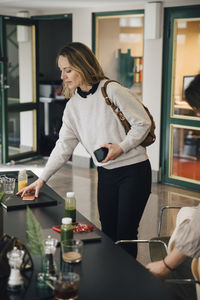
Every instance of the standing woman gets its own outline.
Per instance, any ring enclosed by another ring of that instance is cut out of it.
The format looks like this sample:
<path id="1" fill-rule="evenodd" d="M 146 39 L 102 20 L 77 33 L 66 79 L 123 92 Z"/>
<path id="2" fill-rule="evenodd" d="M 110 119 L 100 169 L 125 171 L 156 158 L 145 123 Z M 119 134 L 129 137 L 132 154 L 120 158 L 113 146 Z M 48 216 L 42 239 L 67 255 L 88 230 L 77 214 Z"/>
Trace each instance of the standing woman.
<path id="1" fill-rule="evenodd" d="M 98 171 L 98 206 L 102 230 L 114 241 L 121 239 L 137 239 L 137 231 L 140 220 L 151 191 L 151 167 L 146 153 L 146 149 L 140 145 L 149 132 L 151 123 L 149 117 L 140 102 L 125 88 L 115 82 L 109 83 L 107 87 L 107 93 L 112 102 L 116 104 L 123 113 L 132 127 L 126 136 L 123 126 L 113 111 L 106 103 L 101 91 L 101 87 L 105 84 L 106 78 L 101 67 L 92 51 L 82 43 L 75 42 L 67 45 L 60 50 L 58 54 L 58 66 L 61 72 L 61 78 L 65 87 L 65 96 L 70 99 L 67 104 L 63 116 L 63 123 L 60 131 L 58 140 L 39 179 L 18 193 L 23 195 L 27 191 L 35 190 L 36 197 L 38 197 L 39 191 L 45 182 L 69 159 L 78 143 L 80 142 L 92 157 Z M 100 147 L 105 147 L 109 150 L 106 157 L 100 164 L 96 159 L 93 152 Z M 137 247 L 134 243 L 128 246 L 123 246 L 130 254 L 136 257 L 137 253 Z"/>

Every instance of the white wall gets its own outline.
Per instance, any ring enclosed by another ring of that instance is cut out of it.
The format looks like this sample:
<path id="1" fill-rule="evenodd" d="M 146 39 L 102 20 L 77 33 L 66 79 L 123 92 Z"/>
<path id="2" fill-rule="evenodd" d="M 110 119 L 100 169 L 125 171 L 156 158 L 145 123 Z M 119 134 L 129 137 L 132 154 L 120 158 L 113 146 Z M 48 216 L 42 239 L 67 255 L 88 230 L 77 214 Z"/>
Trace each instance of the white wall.
<path id="1" fill-rule="evenodd" d="M 75 42 L 81 42 L 85 44 L 89 47 L 91 48 L 92 44 L 92 14 L 90 9 L 84 9 L 78 9 L 73 10 L 72 15 L 72 41 Z M 90 156 L 83 146 L 79 143 L 77 147 L 75 149 L 73 153 L 73 164 L 76 165 L 82 165 L 82 163 L 86 166 L 90 167 Z M 83 157 L 83 160 L 78 159 L 78 157 Z"/>
<path id="2" fill-rule="evenodd" d="M 144 65 L 143 70 L 144 68 L 143 75 L 143 103 L 148 107 L 154 118 L 156 125 L 156 142 L 147 149 L 149 157 L 151 162 L 152 168 L 155 171 L 159 171 L 160 161 L 160 141 L 161 119 L 161 97 L 162 75 L 162 38 L 157 40 L 145 40 L 144 45 Z"/>
<path id="3" fill-rule="evenodd" d="M 86 8 L 82 9 L 74 10 L 72 17 L 72 38 L 74 42 L 81 42 L 85 44 L 89 47 L 91 47 L 92 43 L 92 14 L 90 9 L 84 9 Z"/>
<path id="4" fill-rule="evenodd" d="M 33 76 L 32 53 L 32 48 L 31 31 L 31 27 L 26 27 L 27 31 L 27 41 L 23 41 L 18 40 L 19 65 L 19 80 L 20 78 L 19 87 L 19 91 L 20 103 L 24 103 L 27 102 L 31 103 L 33 100 Z M 33 122 L 34 122 L 33 111 L 27 111 L 25 112 L 20 112 L 20 147 L 26 146 L 33 150 L 34 136 L 34 126 Z"/>
<path id="5" fill-rule="evenodd" d="M 145 11 L 144 32 L 147 34 L 144 34 L 144 51 L 143 84 L 143 102 L 150 110 L 154 118 L 156 126 L 156 142 L 147 149 L 148 154 L 151 162 L 152 168 L 155 172 L 157 178 L 152 178 L 156 182 L 159 176 L 160 162 L 160 142 L 161 120 L 161 106 L 162 98 L 161 100 L 162 86 L 162 65 L 163 43 L 163 23 L 164 9 L 161 4 L 160 13 L 160 18 L 158 18 L 158 23 L 156 24 L 159 29 L 159 34 L 158 38 L 154 39 L 148 39 L 149 27 L 153 28 L 152 24 L 148 24 L 156 21 L 148 17 L 148 8 L 149 7 L 145 6 Z"/>

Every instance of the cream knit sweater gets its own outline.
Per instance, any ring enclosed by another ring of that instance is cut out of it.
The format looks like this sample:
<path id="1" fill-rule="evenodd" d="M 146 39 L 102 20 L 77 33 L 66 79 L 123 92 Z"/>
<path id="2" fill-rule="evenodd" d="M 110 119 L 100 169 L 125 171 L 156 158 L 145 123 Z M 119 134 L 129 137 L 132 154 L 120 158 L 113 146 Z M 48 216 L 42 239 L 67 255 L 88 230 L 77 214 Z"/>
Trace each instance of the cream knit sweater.
<path id="1" fill-rule="evenodd" d="M 137 100 L 135 96 L 130 93 L 129 90 L 114 82 L 109 83 L 107 87 L 107 93 L 112 102 L 116 104 L 124 114 L 131 125 L 131 129 L 126 136 L 123 126 L 111 108 L 105 102 L 101 90 L 105 80 L 102 80 L 94 94 L 89 94 L 87 98 L 83 98 L 77 93 L 71 97 L 66 106 L 63 116 L 63 123 L 59 133 L 59 138 L 51 154 L 40 178 L 46 181 L 68 160 L 79 142 L 81 143 L 92 157 L 96 166 L 103 166 L 108 169 L 110 169 L 137 163 L 147 159 L 146 149 L 140 145 L 149 132 L 151 122 L 141 103 Z M 111 143 L 120 145 L 124 152 L 117 158 L 104 164 L 98 163 L 93 154 L 94 151 L 105 143 Z"/>

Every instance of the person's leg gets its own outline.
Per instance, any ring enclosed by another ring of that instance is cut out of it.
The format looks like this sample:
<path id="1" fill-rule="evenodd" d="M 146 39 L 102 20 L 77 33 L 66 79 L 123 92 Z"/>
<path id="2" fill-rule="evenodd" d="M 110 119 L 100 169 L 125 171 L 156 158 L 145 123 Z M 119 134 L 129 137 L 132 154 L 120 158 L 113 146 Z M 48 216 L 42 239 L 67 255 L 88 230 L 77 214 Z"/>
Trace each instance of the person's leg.
<path id="1" fill-rule="evenodd" d="M 102 168 L 98 168 L 98 206 L 102 230 L 105 233 L 114 241 L 121 239 L 137 239 L 137 230 L 139 223 L 141 217 L 150 193 L 151 191 L 151 169 L 149 161 L 146 161 L 138 164 L 110 170 Z M 137 253 L 137 245 L 122 246 L 131 254 L 136 257 Z"/>
<path id="2" fill-rule="evenodd" d="M 116 240 L 117 228 L 117 224 L 118 204 L 118 188 L 117 184 L 114 183 L 113 171 L 111 170 L 107 170 L 103 168 L 98 168 L 98 207 L 101 225 L 102 227 L 102 231 L 106 234 L 114 241 Z"/>
<path id="3" fill-rule="evenodd" d="M 142 163 L 130 166 L 126 170 L 125 168 L 124 178 L 121 180 L 119 189 L 118 216 L 117 236 L 117 240 L 124 239 L 137 239 L 138 229 L 139 223 L 143 213 L 144 209 L 149 197 L 151 190 L 151 169 L 149 161 L 147 161 Z M 133 256 L 136 257 L 137 255 L 137 244 L 121 244 L 122 247 Z"/>

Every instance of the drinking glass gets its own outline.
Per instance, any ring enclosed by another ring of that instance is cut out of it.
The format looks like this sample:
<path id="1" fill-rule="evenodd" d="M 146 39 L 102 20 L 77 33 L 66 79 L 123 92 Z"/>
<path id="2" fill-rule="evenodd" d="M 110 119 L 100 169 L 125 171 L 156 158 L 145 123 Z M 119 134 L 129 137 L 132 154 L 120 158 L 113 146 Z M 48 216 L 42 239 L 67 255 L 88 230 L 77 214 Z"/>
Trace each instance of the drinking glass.
<path id="1" fill-rule="evenodd" d="M 11 178 L 5 177 L 3 181 L 3 186 L 5 194 L 13 194 L 15 189 L 15 178 Z"/>
<path id="2" fill-rule="evenodd" d="M 61 242 L 61 246 L 62 256 L 63 261 L 69 263 L 77 263 L 81 261 L 82 260 L 83 248 L 83 242 L 80 240 L 72 240 L 70 243 L 65 241 Z"/>
<path id="3" fill-rule="evenodd" d="M 0 193 L 4 192 L 4 188 L 3 183 L 6 177 L 5 175 L 1 175 L 0 178 Z"/>
<path id="4" fill-rule="evenodd" d="M 80 277 L 77 273 L 71 272 L 70 272 L 65 275 L 66 276 L 61 276 L 55 281 L 54 282 L 54 290 L 55 296 L 57 300 L 68 300 L 77 299 L 78 297 L 78 291 L 80 279 Z"/>

